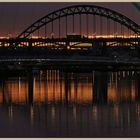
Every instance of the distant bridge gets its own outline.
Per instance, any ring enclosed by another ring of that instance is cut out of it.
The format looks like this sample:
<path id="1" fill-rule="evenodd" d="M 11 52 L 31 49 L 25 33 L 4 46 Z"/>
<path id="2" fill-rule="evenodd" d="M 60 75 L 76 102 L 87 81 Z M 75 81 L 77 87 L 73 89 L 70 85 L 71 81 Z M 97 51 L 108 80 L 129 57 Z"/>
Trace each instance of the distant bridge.
<path id="1" fill-rule="evenodd" d="M 78 37 L 75 35 L 73 37 L 73 34 L 71 38 L 68 37 L 64 38 L 13 38 L 5 39 L 7 38 L 1 39 L 0 40 L 0 47 L 17 47 L 17 45 L 20 47 L 37 47 L 39 46 L 44 47 L 42 46 L 48 47 L 52 49 L 56 48 L 61 49 L 69 49 L 74 48 L 75 50 L 77 45 L 80 49 L 86 48 L 84 49 L 89 49 L 89 45 L 90 47 L 105 46 L 103 47 L 112 46 L 121 46 L 138 47 L 140 44 L 140 38 L 128 37 L 123 38 L 121 37 L 112 37 L 108 38 L 102 37 L 98 38 L 94 37 L 96 38 L 79 37 L 79 34 Z M 81 46 L 80 48 L 80 44 Z"/>

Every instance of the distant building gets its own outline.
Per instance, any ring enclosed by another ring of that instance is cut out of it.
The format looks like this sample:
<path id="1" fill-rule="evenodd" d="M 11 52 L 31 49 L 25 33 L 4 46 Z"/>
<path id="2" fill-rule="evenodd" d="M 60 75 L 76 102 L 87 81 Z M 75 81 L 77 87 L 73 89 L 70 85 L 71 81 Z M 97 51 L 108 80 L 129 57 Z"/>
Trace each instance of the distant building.
<path id="1" fill-rule="evenodd" d="M 82 38 L 81 35 L 67 35 L 67 38 L 70 39 L 81 39 Z"/>

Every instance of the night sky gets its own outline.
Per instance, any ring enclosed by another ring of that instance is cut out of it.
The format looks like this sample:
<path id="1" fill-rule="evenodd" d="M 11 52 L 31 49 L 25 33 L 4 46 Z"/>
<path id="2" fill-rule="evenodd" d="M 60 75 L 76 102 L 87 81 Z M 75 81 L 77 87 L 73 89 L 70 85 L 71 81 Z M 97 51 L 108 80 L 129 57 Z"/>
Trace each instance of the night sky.
<path id="1" fill-rule="evenodd" d="M 53 11 L 70 5 L 81 4 L 82 3 L 78 3 L 74 3 L 70 2 L 64 3 L 60 2 L 54 3 L 47 3 L 49 2 L 43 3 L 37 3 L 34 2 L 30 3 L 0 3 L 0 36 L 8 36 L 8 34 L 12 34 L 12 36 L 16 36 L 20 33 L 26 28 L 34 22 L 40 18 L 48 14 Z M 102 6 L 119 12 L 125 15 L 140 25 L 140 11 L 134 7 L 135 6 L 131 3 L 118 3 L 120 2 L 114 3 L 115 2 L 109 3 L 105 3 L 102 2 L 98 3 L 83 3 L 82 4 L 92 4 Z"/>

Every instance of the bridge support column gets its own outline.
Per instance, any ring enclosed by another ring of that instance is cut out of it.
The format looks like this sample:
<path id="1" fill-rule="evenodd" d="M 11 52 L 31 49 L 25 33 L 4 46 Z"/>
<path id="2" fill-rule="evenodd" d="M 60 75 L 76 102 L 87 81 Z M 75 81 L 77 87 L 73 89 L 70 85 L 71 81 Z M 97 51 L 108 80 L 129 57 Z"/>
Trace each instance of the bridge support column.
<path id="1" fill-rule="evenodd" d="M 69 49 L 70 47 L 70 42 L 68 40 L 66 43 L 66 47 L 63 49 Z"/>
<path id="2" fill-rule="evenodd" d="M 28 49 L 27 47 L 28 53 L 28 55 L 32 56 L 30 55 L 34 54 L 32 52 L 32 42 L 29 41 L 28 44 Z"/>
<path id="3" fill-rule="evenodd" d="M 92 47 L 96 47 L 99 46 L 99 42 L 93 41 L 92 43 Z"/>
<path id="4" fill-rule="evenodd" d="M 137 92 L 136 101 L 139 102 L 140 102 L 140 75 L 136 76 L 138 77 L 136 83 L 137 88 Z"/>
<path id="5" fill-rule="evenodd" d="M 67 106 L 68 104 L 68 95 L 70 88 L 70 86 L 71 82 L 68 77 L 68 73 L 66 72 L 64 73 L 65 87 L 65 102 Z"/>
<path id="6" fill-rule="evenodd" d="M 13 42 L 10 42 L 9 46 L 12 47 L 14 46 Z"/>
<path id="7" fill-rule="evenodd" d="M 107 44 L 108 43 L 104 42 L 101 44 L 103 45 L 102 48 L 102 55 L 105 55 L 106 53 L 107 48 Z"/>
<path id="8" fill-rule="evenodd" d="M 140 59 L 140 42 L 138 41 L 137 52 L 138 52 L 138 56 Z"/>
<path id="9" fill-rule="evenodd" d="M 93 96 L 92 94 L 93 98 L 93 103 L 107 103 L 107 72 L 94 72 L 93 87 L 92 92 L 93 90 Z"/>
<path id="10" fill-rule="evenodd" d="M 28 43 L 29 48 L 30 47 L 32 47 L 32 42 L 30 40 Z"/>
<path id="11" fill-rule="evenodd" d="M 100 56 L 104 55 L 103 51 L 104 49 L 103 42 L 93 42 L 92 45 L 95 55 Z"/>
<path id="12" fill-rule="evenodd" d="M 95 44 L 94 43 L 93 41 L 92 43 L 92 48 L 93 48 Z"/>
<path id="13" fill-rule="evenodd" d="M 140 41 L 138 41 L 138 47 L 140 47 Z"/>
<path id="14" fill-rule="evenodd" d="M 31 104 L 33 103 L 33 74 L 32 69 L 29 69 L 28 78 L 28 103 Z"/>
<path id="15" fill-rule="evenodd" d="M 6 102 L 6 97 L 4 96 L 6 96 L 5 93 L 4 86 L 5 88 L 5 81 L 2 77 L 2 87 L 3 99 L 3 104 L 7 103 Z"/>

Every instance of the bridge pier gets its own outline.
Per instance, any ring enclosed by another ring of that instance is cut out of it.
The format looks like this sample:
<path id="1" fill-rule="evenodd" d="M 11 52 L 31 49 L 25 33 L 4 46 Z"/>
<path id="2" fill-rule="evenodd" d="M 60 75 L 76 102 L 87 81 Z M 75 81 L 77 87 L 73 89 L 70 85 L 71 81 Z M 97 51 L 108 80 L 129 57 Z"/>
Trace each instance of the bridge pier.
<path id="1" fill-rule="evenodd" d="M 138 56 L 140 59 L 140 41 L 138 41 L 138 47 L 137 48 Z"/>
<path id="2" fill-rule="evenodd" d="M 103 54 L 104 56 L 106 52 L 107 42 L 92 42 L 92 47 L 96 53 L 96 54 L 101 55 L 103 56 Z"/>
<path id="3" fill-rule="evenodd" d="M 33 78 L 33 74 L 32 69 L 29 69 L 28 74 L 28 103 L 31 104 L 33 103 L 33 81 L 34 83 Z"/>
<path id="4" fill-rule="evenodd" d="M 107 42 L 103 42 L 102 53 L 102 55 L 105 55 L 107 51 L 106 52 L 107 48 Z"/>
<path id="5" fill-rule="evenodd" d="M 137 93 L 136 97 L 136 101 L 140 102 L 140 75 L 138 75 L 136 83 L 136 87 L 137 91 L 136 93 Z"/>
<path id="6" fill-rule="evenodd" d="M 5 80 L 3 78 L 2 83 L 2 87 L 3 99 L 3 104 L 7 103 L 6 100 L 5 89 L 4 91 L 5 85 Z"/>
<path id="7" fill-rule="evenodd" d="M 28 43 L 28 47 L 32 47 L 32 42 L 30 40 Z"/>
<path id="8" fill-rule="evenodd" d="M 138 41 L 138 47 L 140 47 L 140 41 Z"/>
<path id="9" fill-rule="evenodd" d="M 11 47 L 15 46 L 13 42 L 10 42 L 9 46 Z"/>
<path id="10" fill-rule="evenodd" d="M 94 75 L 93 84 L 92 82 L 93 86 L 92 84 L 92 90 L 93 94 L 92 92 L 93 96 L 92 94 L 93 98 L 93 103 L 107 103 L 107 72 L 96 72 L 95 70 Z"/>
<path id="11" fill-rule="evenodd" d="M 69 49 L 70 47 L 70 42 L 68 41 L 66 41 L 66 47 L 63 49 Z"/>
<path id="12" fill-rule="evenodd" d="M 68 73 L 66 71 L 64 74 L 65 88 L 65 102 L 67 106 L 68 104 L 68 96 L 70 88 L 71 81 L 70 81 L 68 77 Z"/>

